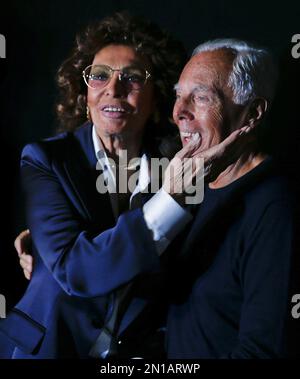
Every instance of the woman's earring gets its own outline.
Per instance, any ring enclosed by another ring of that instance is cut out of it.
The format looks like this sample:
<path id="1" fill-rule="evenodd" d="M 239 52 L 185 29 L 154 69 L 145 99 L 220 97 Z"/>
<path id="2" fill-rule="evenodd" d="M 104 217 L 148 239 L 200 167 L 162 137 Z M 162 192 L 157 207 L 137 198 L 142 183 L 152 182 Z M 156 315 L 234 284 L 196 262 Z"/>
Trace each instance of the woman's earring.
<path id="1" fill-rule="evenodd" d="M 88 106 L 86 106 L 86 116 L 87 120 L 91 121 L 90 111 Z"/>

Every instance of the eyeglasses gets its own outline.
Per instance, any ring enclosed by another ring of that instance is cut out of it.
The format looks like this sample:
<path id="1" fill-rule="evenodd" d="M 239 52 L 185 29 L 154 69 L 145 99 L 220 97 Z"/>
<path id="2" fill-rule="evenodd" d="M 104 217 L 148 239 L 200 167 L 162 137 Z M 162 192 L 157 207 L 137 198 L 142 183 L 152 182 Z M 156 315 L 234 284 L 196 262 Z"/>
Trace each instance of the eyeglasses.
<path id="1" fill-rule="evenodd" d="M 105 87 L 110 81 L 112 77 L 114 72 L 119 72 L 118 77 L 119 81 L 125 86 L 127 90 L 140 90 L 145 84 L 151 75 L 147 70 L 141 68 L 135 67 L 126 67 L 122 69 L 113 69 L 106 65 L 88 65 L 82 73 L 85 82 L 87 86 L 93 89 L 100 89 Z"/>

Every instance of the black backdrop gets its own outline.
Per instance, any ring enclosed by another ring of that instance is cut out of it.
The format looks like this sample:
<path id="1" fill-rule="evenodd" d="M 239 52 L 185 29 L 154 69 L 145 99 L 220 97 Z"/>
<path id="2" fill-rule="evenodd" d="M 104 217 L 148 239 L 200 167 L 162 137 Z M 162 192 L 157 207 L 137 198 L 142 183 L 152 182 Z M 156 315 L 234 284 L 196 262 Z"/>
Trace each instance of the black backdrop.
<path id="1" fill-rule="evenodd" d="M 176 2 L 160 0 L 144 1 L 99 0 L 57 1 L 12 1 L 1 1 L 0 8 L 0 34 L 5 35 L 7 46 L 7 59 L 0 59 L 1 80 L 0 84 L 1 160 L 1 189 L 0 270 L 0 292 L 6 296 L 9 306 L 16 302 L 25 289 L 26 283 L 18 266 L 17 256 L 13 251 L 13 241 L 16 234 L 26 225 L 24 216 L 22 195 L 19 180 L 19 160 L 21 148 L 27 143 L 48 136 L 54 132 L 55 125 L 53 107 L 56 94 L 54 79 L 54 75 L 60 63 L 66 56 L 73 43 L 76 32 L 90 21 L 107 15 L 117 10 L 127 10 L 147 17 L 166 28 L 183 41 L 189 52 L 199 43 L 211 38 L 222 37 L 235 37 L 250 40 L 271 48 L 280 62 L 282 75 L 277 98 L 270 119 L 272 128 L 270 134 L 270 146 L 274 153 L 280 156 L 284 169 L 289 173 L 296 188 L 300 158 L 300 98 L 299 94 L 300 76 L 300 60 L 291 57 L 291 39 L 294 34 L 300 33 L 300 1 L 284 1 L 277 4 L 273 1 L 246 1 L 240 2 L 213 0 L 207 1 L 184 0 Z"/>

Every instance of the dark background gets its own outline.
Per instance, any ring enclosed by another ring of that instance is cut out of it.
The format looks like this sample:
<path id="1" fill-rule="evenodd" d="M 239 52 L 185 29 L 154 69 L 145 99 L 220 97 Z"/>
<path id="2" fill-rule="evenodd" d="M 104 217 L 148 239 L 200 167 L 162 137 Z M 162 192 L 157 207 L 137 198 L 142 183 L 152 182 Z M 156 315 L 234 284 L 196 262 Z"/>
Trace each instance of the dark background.
<path id="1" fill-rule="evenodd" d="M 298 171 L 300 159 L 300 98 L 299 94 L 300 76 L 300 60 L 291 57 L 291 39 L 294 34 L 300 33 L 300 1 L 284 1 L 277 5 L 274 1 L 256 1 L 240 2 L 212 0 L 208 1 L 153 1 L 82 0 L 78 1 L 1 1 L 0 8 L 0 33 L 5 35 L 7 44 L 7 59 L 0 59 L 1 80 L 0 84 L 1 136 L 0 148 L 1 176 L 1 189 L 0 286 L 0 292 L 6 296 L 9 307 L 15 303 L 22 294 L 27 284 L 18 265 L 18 260 L 13 248 L 14 237 L 26 226 L 24 215 L 22 194 L 19 181 L 19 158 L 22 147 L 27 143 L 53 134 L 55 129 L 54 104 L 56 93 L 54 78 L 56 70 L 73 45 L 76 32 L 83 28 L 88 22 L 105 16 L 115 11 L 127 9 L 133 13 L 142 15 L 160 24 L 182 40 L 189 52 L 198 44 L 210 38 L 223 37 L 234 37 L 246 39 L 269 47 L 277 57 L 281 68 L 281 78 L 277 98 L 270 117 L 271 130 L 268 141 L 272 152 L 280 158 L 283 170 L 287 172 L 295 188 L 298 193 Z"/>

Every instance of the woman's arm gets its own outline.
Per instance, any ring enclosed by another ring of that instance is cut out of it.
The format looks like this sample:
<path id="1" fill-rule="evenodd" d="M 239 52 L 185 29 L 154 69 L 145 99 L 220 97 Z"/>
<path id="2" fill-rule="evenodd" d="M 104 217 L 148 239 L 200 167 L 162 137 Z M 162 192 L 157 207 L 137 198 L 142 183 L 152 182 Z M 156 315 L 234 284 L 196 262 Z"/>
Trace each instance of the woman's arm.
<path id="1" fill-rule="evenodd" d="M 159 260 L 151 234 L 145 223 L 141 209 L 128 212 L 120 216 L 116 226 L 106 231 L 99 230 L 98 234 L 91 234 L 83 225 L 62 187 L 45 153 L 40 145 L 34 144 L 26 146 L 22 153 L 21 171 L 27 199 L 28 226 L 32 234 L 33 243 L 44 263 L 56 280 L 66 293 L 73 295 L 90 297 L 104 295 L 144 272 L 159 271 Z"/>

